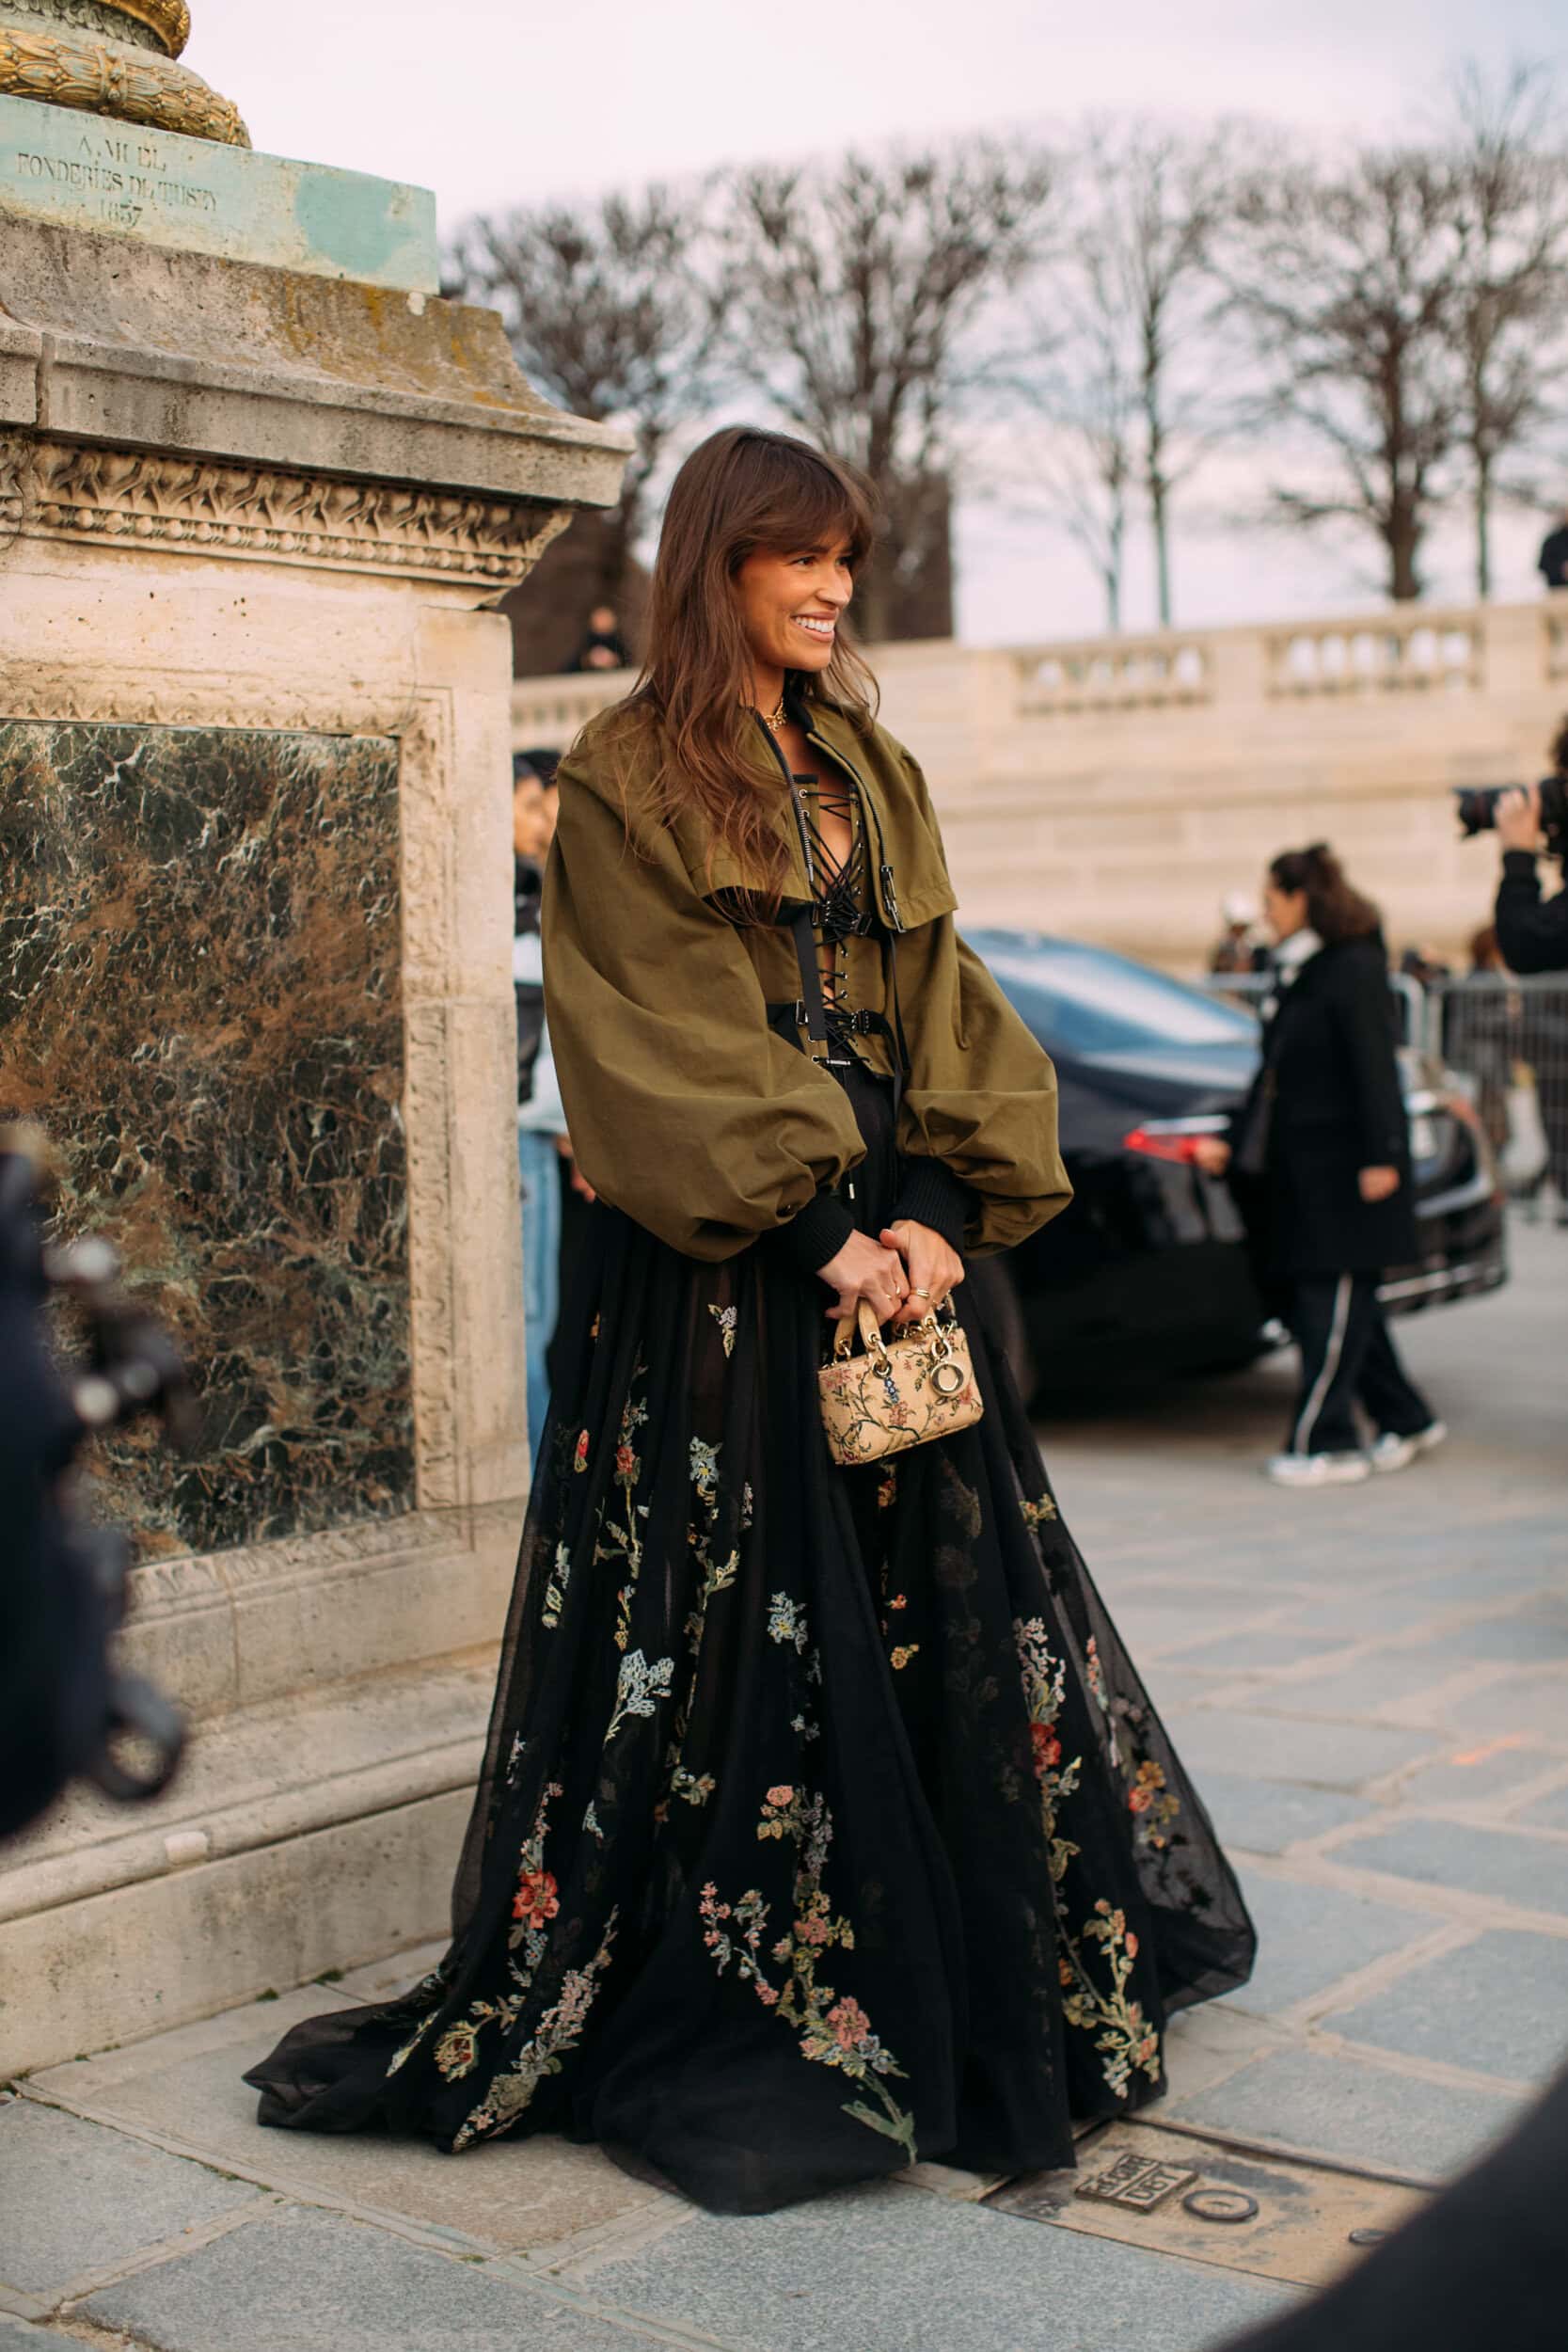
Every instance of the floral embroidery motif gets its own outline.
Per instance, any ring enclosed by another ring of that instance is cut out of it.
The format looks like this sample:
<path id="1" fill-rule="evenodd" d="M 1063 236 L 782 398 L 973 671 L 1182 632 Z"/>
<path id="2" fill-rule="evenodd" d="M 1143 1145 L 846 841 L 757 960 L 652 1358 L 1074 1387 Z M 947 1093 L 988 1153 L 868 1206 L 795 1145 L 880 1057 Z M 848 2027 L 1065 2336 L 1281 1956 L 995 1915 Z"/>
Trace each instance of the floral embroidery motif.
<path id="1" fill-rule="evenodd" d="M 512 2030 L 548 1947 L 547 1926 L 560 1914 L 559 1883 L 544 1863 L 550 1804 L 562 1792 L 561 1783 L 551 1782 L 545 1789 L 530 1833 L 521 1849 L 509 1934 L 507 1973 L 511 1989 L 498 2000 L 479 1999 L 438 2038 L 432 2054 L 436 2070 L 449 2081 L 463 2079 L 479 2064 L 481 2030 L 493 2024 L 505 2032 Z M 539 2060 L 532 2081 L 559 2069 L 559 2054 L 576 2035 L 577 2025 L 572 2024 L 574 1974 L 562 1979 L 562 1999 L 543 2020 L 530 2046 Z M 433 2009 L 389 2063 L 388 2074 L 397 2073 L 436 2020 L 439 2007 Z M 590 1979 L 608 1955 L 609 1931 L 603 1947 L 588 1970 L 574 1975 Z M 456 2143 L 462 2146 L 480 2125 L 470 2117 Z M 520 2112 L 526 2097 L 510 2112 Z"/>
<path id="2" fill-rule="evenodd" d="M 657 1700 L 671 1696 L 674 1661 L 668 1656 L 651 1663 L 638 1648 L 623 1659 L 618 1675 L 615 1704 L 603 1741 L 607 1747 L 624 1722 L 631 1718 L 649 1718 L 655 1714 Z"/>
<path id="3" fill-rule="evenodd" d="M 1082 1757 L 1062 1764 L 1062 1744 L 1057 1726 L 1065 1694 L 1066 1662 L 1052 1657 L 1043 1620 L 1037 1617 L 1015 1621 L 1014 1628 L 1030 1729 L 1033 1769 L 1040 1790 L 1042 1816 L 1049 1850 L 1052 1880 L 1060 1884 L 1071 1859 L 1081 1851 L 1076 1845 L 1057 1833 L 1057 1817 L 1059 1805 L 1078 1789 L 1082 1769 Z"/>
<path id="4" fill-rule="evenodd" d="M 733 1354 L 736 1339 L 737 1309 L 734 1304 L 723 1306 L 710 1304 L 707 1311 L 719 1327 L 724 1355 L 728 1359 Z"/>
<path id="5" fill-rule="evenodd" d="M 890 1508 L 895 1501 L 897 1487 L 896 1466 L 889 1466 L 884 1471 L 879 1482 L 877 1498 L 877 1507 L 880 1510 Z"/>
<path id="6" fill-rule="evenodd" d="M 630 1638 L 632 1602 L 642 1565 L 642 1549 L 639 1522 L 649 1517 L 649 1505 L 636 1502 L 636 1488 L 642 1466 L 634 1443 L 636 1433 L 648 1421 L 647 1406 L 629 1391 L 623 1409 L 615 1452 L 613 1482 L 621 1493 L 624 1517 L 620 1519 L 608 1517 L 608 1502 L 600 1507 L 598 1529 L 593 1556 L 594 1563 L 624 1560 L 627 1573 L 618 1594 L 614 1639 L 617 1647 L 625 1652 Z M 646 1366 L 637 1364 L 633 1381 L 643 1375 Z"/>
<path id="7" fill-rule="evenodd" d="M 573 1468 L 575 1472 L 584 1472 L 588 1466 L 590 1439 L 588 1430 L 584 1427 L 579 1433 L 573 1457 Z"/>
<path id="8" fill-rule="evenodd" d="M 677 1767 L 673 1773 L 671 1784 L 671 1794 L 697 1807 L 705 1805 L 716 1788 L 717 1782 L 711 1774 L 695 1776 L 684 1768 Z"/>
<path id="9" fill-rule="evenodd" d="M 1020 1503 L 1021 1514 L 1026 1526 L 1033 1532 L 1037 1532 L 1040 1526 L 1057 1518 L 1058 1515 L 1056 1503 L 1048 1496 L 1037 1502 L 1024 1499 Z"/>
<path id="10" fill-rule="evenodd" d="M 565 1972 L 558 1999 L 545 2013 L 511 2069 L 494 2078 L 485 2101 L 468 2117 L 453 2140 L 454 2149 L 463 2149 L 476 2137 L 506 2129 L 529 2106 L 541 2080 L 561 2072 L 563 2056 L 578 2042 L 610 1954 L 617 1915 L 611 1912 L 599 1949 L 583 1967 Z"/>
<path id="11" fill-rule="evenodd" d="M 556 1545 L 553 1567 L 546 1587 L 541 1616 L 542 1626 L 552 1629 L 559 1626 L 571 1569 L 570 1547 L 562 1540 Z"/>
<path id="12" fill-rule="evenodd" d="M 1085 1676 L 1089 1690 L 1106 1722 L 1111 1759 L 1114 1765 L 1120 1762 L 1116 1721 L 1096 1638 L 1090 1635 L 1085 1649 Z"/>
<path id="13" fill-rule="evenodd" d="M 1105 2082 L 1116 2096 L 1126 2094 L 1134 2067 L 1156 2084 L 1161 2075 L 1160 2038 L 1146 2019 L 1140 2003 L 1128 1997 L 1127 1988 L 1139 1947 L 1137 1936 L 1128 1926 L 1124 1911 L 1100 1899 L 1083 1934 L 1101 1946 L 1112 1979 L 1110 1994 L 1100 1991 L 1086 1972 L 1079 1941 L 1065 1933 L 1059 1974 L 1064 1990 L 1063 2013 L 1068 2025 L 1095 2034 Z"/>
<path id="14" fill-rule="evenodd" d="M 1180 1811 L 1180 1801 L 1167 1788 L 1164 1770 L 1157 1760 L 1146 1757 L 1137 1764 L 1135 1776 L 1128 1795 L 1129 1810 L 1138 1818 L 1134 1836 L 1136 1844 L 1162 1851 L 1169 1842 L 1169 1833 Z"/>
<path id="15" fill-rule="evenodd" d="M 783 1593 L 777 1593 L 770 1597 L 768 1631 L 770 1639 L 779 1644 L 792 1644 L 798 1653 L 804 1654 L 809 1639 L 804 1607 Z"/>
<path id="16" fill-rule="evenodd" d="M 781 1984 L 768 1976 L 762 1950 L 770 1907 L 756 1888 L 747 1890 L 733 1904 L 720 1900 L 715 1883 L 705 1883 L 698 1898 L 705 1944 L 721 1975 L 733 1967 L 739 1980 L 752 1983 L 761 2003 L 800 2032 L 799 2050 L 807 2060 L 833 2068 L 871 2095 L 844 2102 L 842 2112 L 901 2146 L 911 2163 L 918 2160 L 912 2116 L 897 2104 L 887 2080 L 905 2073 L 871 2029 L 871 2020 L 857 2000 L 816 1979 L 819 1963 L 830 1950 L 853 1951 L 856 1938 L 849 1919 L 834 1915 L 823 1881 L 833 1828 L 825 1802 L 788 1784 L 768 1789 L 756 1832 L 760 1839 L 789 1839 L 797 1846 L 793 1928 L 771 1947 L 769 1958 L 788 1970 Z"/>
<path id="17" fill-rule="evenodd" d="M 891 1651 L 891 1664 L 895 1671 L 901 1671 L 918 1652 L 921 1645 L 914 1644 L 896 1646 Z"/>

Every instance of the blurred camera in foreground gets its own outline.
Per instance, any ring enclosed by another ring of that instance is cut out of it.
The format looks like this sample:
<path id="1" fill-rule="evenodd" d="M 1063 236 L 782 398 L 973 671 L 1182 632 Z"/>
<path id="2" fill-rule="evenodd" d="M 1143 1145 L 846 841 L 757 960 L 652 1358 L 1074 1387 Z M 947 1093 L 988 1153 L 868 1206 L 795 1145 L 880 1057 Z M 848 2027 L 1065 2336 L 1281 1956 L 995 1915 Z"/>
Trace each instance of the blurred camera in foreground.
<path id="1" fill-rule="evenodd" d="M 1544 778 L 1537 787 L 1539 823 L 1548 854 L 1568 864 L 1568 778 L 1556 774 Z M 1498 804 L 1506 792 L 1524 788 L 1516 786 L 1453 787 L 1462 838 L 1467 839 L 1497 829 Z"/>
<path id="2" fill-rule="evenodd" d="M 184 1743 L 182 1720 L 149 1682 L 117 1668 L 112 1643 L 124 1613 L 132 1546 L 119 1530 L 91 1523 L 76 1492 L 73 1465 L 84 1442 L 146 1412 L 156 1412 L 175 1443 L 189 1442 L 196 1408 L 182 1360 L 162 1329 L 117 1288 L 119 1259 L 109 1244 L 92 1237 L 58 1247 L 46 1246 L 40 1193 L 47 1188 L 48 1150 L 30 1130 L 0 1130 L 0 1834 L 15 1833 L 42 1813 L 72 1779 L 85 1778 L 116 1802 L 145 1802 L 168 1786 Z M 50 1294 L 64 1301 L 82 1336 L 76 1358 L 58 1361 L 49 1336 Z"/>

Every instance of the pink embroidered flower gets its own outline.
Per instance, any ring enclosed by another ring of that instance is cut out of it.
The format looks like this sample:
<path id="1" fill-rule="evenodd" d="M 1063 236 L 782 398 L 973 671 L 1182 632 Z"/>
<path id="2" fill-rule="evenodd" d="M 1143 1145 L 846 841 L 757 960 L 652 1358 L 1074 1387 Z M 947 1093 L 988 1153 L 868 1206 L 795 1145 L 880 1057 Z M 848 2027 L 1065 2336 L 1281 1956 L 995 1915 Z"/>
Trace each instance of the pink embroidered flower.
<path id="1" fill-rule="evenodd" d="M 1034 1766 L 1037 1777 L 1058 1765 L 1061 1755 L 1060 1738 L 1052 1726 L 1037 1723 L 1030 1726 Z"/>
<path id="2" fill-rule="evenodd" d="M 1129 1931 L 1125 1939 L 1125 1950 L 1129 1959 L 1135 1959 L 1139 1949 L 1139 1939 L 1134 1931 Z"/>
<path id="3" fill-rule="evenodd" d="M 839 2047 L 847 2053 L 869 2033 L 869 2019 L 857 2001 L 847 1995 L 828 2011 L 827 2022 L 832 2029 Z"/>
<path id="4" fill-rule="evenodd" d="M 556 1878 L 546 1870 L 523 1874 L 513 1907 L 513 1916 L 532 1928 L 541 1928 L 558 1914 L 560 1908 Z"/>
<path id="5" fill-rule="evenodd" d="M 615 1461 L 617 1478 L 629 1482 L 635 1478 L 638 1467 L 637 1458 L 631 1447 L 624 1443 L 617 1447 Z"/>
<path id="6" fill-rule="evenodd" d="M 778 1807 L 787 1806 L 793 1800 L 795 1793 L 793 1786 L 781 1785 L 770 1788 L 767 1791 L 766 1802 L 769 1806 Z"/>
<path id="7" fill-rule="evenodd" d="M 778 2002 L 780 1996 L 777 1990 L 765 1982 L 759 1981 L 756 1988 L 759 1998 L 764 2006 L 771 2008 Z"/>
<path id="8" fill-rule="evenodd" d="M 1147 2066 L 1155 2058 L 1158 2049 L 1158 2038 L 1152 2031 L 1139 2043 L 1135 2056 L 1135 2062 L 1141 2066 Z"/>
<path id="9" fill-rule="evenodd" d="M 832 1935 L 831 1924 L 825 1916 L 815 1913 L 797 1919 L 795 1931 L 797 1940 L 806 1945 L 822 1946 L 830 1942 Z"/>
<path id="10" fill-rule="evenodd" d="M 589 1433 L 585 1427 L 579 1434 L 574 1454 L 574 1469 L 579 1472 L 587 1468 L 589 1450 Z"/>
<path id="11" fill-rule="evenodd" d="M 1146 1786 L 1136 1786 L 1130 1791 L 1128 1799 L 1129 1809 L 1135 1814 L 1140 1814 L 1148 1809 L 1153 1800 L 1153 1789 Z"/>

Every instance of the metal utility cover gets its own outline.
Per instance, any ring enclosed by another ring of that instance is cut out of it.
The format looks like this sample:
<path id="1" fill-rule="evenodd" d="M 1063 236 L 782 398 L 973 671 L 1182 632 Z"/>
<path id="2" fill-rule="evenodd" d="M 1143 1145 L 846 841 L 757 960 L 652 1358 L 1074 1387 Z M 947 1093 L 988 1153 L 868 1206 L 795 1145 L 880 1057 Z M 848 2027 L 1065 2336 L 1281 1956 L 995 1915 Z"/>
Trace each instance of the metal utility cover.
<path id="1" fill-rule="evenodd" d="M 1324 2284 L 1358 2259 L 1350 2233 L 1370 2228 L 1389 2232 L 1428 2201 L 1424 2193 L 1373 2179 L 1207 2142 L 1180 2132 L 1117 2122 L 1081 2149 L 1081 2170 L 1029 2174 L 995 2192 L 985 2201 L 1000 2211 L 1197 2262 L 1307 2286 Z M 1257 2216 L 1220 2226 L 1186 2210 L 1176 2189 L 1182 2183 L 1188 2195 L 1196 2188 L 1235 2190 L 1258 2201 Z"/>

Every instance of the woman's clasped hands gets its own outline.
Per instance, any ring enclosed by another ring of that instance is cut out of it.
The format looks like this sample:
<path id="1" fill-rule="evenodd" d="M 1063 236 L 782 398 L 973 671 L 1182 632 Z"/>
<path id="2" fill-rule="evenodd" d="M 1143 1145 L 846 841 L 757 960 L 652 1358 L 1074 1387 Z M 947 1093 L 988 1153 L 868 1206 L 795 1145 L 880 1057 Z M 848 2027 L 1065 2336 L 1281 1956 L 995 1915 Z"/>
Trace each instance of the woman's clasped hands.
<path id="1" fill-rule="evenodd" d="M 879 1322 L 903 1327 L 918 1323 L 943 1305 L 965 1276 L 961 1259 L 941 1234 L 916 1221 L 903 1218 L 882 1232 L 878 1241 L 857 1230 L 839 1252 L 819 1270 L 820 1279 L 837 1294 L 826 1313 L 833 1321 L 855 1314 L 860 1298 L 867 1299 Z"/>

